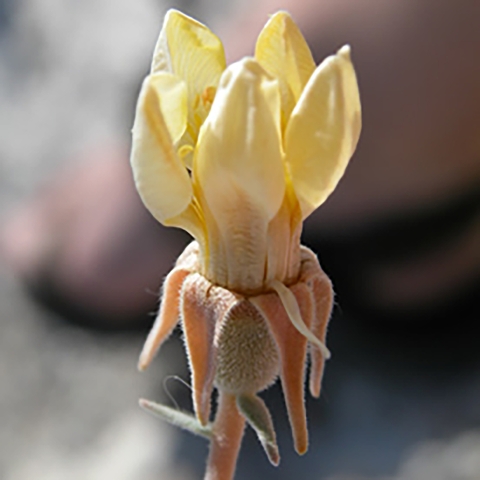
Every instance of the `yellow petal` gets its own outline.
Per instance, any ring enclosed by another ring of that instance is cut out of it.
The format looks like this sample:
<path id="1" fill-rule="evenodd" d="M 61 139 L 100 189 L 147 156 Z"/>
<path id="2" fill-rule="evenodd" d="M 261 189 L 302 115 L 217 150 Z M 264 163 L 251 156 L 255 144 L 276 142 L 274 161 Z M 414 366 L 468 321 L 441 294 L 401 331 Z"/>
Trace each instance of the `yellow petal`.
<path id="1" fill-rule="evenodd" d="M 204 25 L 176 10 L 172 9 L 167 12 L 161 32 L 155 48 L 151 69 L 152 73 L 163 71 L 170 72 L 186 81 L 188 89 L 189 126 L 193 131 L 189 132 L 194 142 L 198 133 L 198 129 L 208 113 L 208 109 L 202 108 L 202 101 L 209 101 L 211 87 L 216 87 L 222 73 L 226 67 L 226 61 L 223 46 L 219 38 Z M 193 114 L 197 113 L 198 118 Z"/>
<path id="2" fill-rule="evenodd" d="M 276 214 L 282 202 L 285 189 L 284 171 L 281 158 L 280 143 L 277 120 L 279 112 L 279 100 L 277 83 L 260 66 L 254 59 L 246 58 L 229 67 L 223 77 L 209 116 L 202 129 L 195 166 L 195 172 L 209 204 L 221 210 L 223 197 L 231 197 L 232 187 L 246 192 L 253 203 L 264 212 L 269 221 Z"/>
<path id="3" fill-rule="evenodd" d="M 289 14 L 285 12 L 279 12 L 273 15 L 260 34 L 257 41 L 255 52 L 256 58 L 266 71 L 278 79 L 281 94 L 282 106 L 282 126 L 285 127 L 289 117 L 304 88 L 315 69 L 315 64 L 308 46 L 302 34 Z"/>
<path id="4" fill-rule="evenodd" d="M 167 73 L 161 73 L 148 76 L 143 83 L 138 102 L 133 130 L 131 162 L 136 186 L 142 200 L 154 217 L 163 222 L 179 214 L 186 209 L 191 200 L 193 191 L 190 179 L 186 169 L 176 153 L 173 142 L 181 136 L 185 128 L 186 122 L 186 91 L 184 82 Z"/>
<path id="5" fill-rule="evenodd" d="M 263 279 L 265 266 L 266 230 L 269 222 L 277 213 L 282 203 L 285 190 L 285 175 L 280 146 L 279 121 L 280 102 L 277 82 L 269 76 L 254 59 L 246 58 L 228 68 L 223 75 L 209 115 L 200 133 L 194 165 L 194 179 L 204 198 L 204 209 L 216 225 L 206 225 L 210 233 L 218 229 L 220 238 L 212 239 L 227 248 L 226 257 L 218 261 L 227 267 L 228 275 L 242 274 L 246 283 L 250 282 L 250 287 Z M 245 268 L 240 268 L 242 261 Z M 229 279 L 228 285 L 233 286 Z"/>
<path id="6" fill-rule="evenodd" d="M 335 188 L 343 174 L 358 142 L 361 126 L 361 109 L 358 88 L 354 69 L 350 59 L 350 48 L 346 45 L 335 55 L 327 58 L 315 71 L 304 90 L 298 103 L 293 111 L 285 133 L 285 146 L 286 160 L 296 195 L 299 200 L 304 218 L 321 205 Z"/>

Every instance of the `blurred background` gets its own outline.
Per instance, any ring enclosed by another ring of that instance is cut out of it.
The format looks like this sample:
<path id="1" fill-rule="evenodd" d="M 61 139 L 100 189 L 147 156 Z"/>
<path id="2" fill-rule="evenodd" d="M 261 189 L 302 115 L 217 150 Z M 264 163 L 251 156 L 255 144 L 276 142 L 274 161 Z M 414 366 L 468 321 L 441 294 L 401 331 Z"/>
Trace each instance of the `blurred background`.
<path id="1" fill-rule="evenodd" d="M 304 242 L 316 251 L 338 294 L 327 341 L 334 355 L 327 365 L 321 399 L 307 401 L 311 439 L 310 451 L 301 459 L 294 452 L 280 388 L 272 387 L 264 396 L 277 425 L 282 462 L 277 470 L 269 465 L 252 431 L 247 431 L 239 462 L 237 479 L 374 480 L 480 480 L 480 350 L 479 346 L 480 218 L 480 5 L 477 1 L 417 0 L 250 0 L 246 2 L 135 0 L 0 0 L 0 478 L 7 480 L 201 479 L 207 444 L 161 423 L 140 410 L 136 402 L 140 396 L 190 409 L 190 390 L 174 376 L 190 381 L 179 332 L 164 347 L 147 373 L 136 372 L 136 361 L 157 304 L 159 285 L 188 239 L 182 232 L 161 228 L 142 207 L 133 187 L 127 159 L 136 98 L 167 8 L 176 7 L 209 25 L 224 41 L 230 61 L 253 52 L 255 39 L 270 13 L 282 8 L 290 11 L 307 38 L 317 62 L 346 43 L 351 44 L 362 97 L 364 126 L 359 147 L 336 193 L 305 223 Z"/>

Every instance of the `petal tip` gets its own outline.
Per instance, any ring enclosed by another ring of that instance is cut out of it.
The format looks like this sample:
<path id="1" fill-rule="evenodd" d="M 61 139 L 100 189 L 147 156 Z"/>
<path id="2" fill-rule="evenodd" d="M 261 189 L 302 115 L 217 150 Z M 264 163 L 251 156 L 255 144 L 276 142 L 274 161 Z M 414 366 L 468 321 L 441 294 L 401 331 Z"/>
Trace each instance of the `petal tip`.
<path id="1" fill-rule="evenodd" d="M 347 44 L 343 46 L 337 51 L 337 54 L 349 60 L 350 62 L 351 52 L 351 46 L 348 44 Z"/>
<path id="2" fill-rule="evenodd" d="M 177 9 L 173 8 L 169 8 L 171 9 L 168 9 L 164 17 L 164 27 L 170 23 L 171 22 L 176 20 L 181 21 L 193 21 L 197 23 L 194 19 L 185 14 Z"/>
<path id="3" fill-rule="evenodd" d="M 274 21 L 284 21 L 292 20 L 292 18 L 288 11 L 284 10 L 280 10 L 269 16 L 269 22 Z"/>

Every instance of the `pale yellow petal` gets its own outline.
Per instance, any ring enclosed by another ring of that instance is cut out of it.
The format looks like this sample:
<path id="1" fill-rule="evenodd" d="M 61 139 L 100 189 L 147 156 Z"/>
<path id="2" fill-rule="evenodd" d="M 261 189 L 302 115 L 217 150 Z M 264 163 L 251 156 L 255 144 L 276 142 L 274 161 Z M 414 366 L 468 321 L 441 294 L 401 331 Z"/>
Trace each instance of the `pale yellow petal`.
<path id="1" fill-rule="evenodd" d="M 192 131 L 188 133 L 194 143 L 198 134 L 198 129 L 208 113 L 212 98 L 212 88 L 216 87 L 222 73 L 226 67 L 226 63 L 223 45 L 217 36 L 210 31 L 206 26 L 176 10 L 172 9 L 167 12 L 161 32 L 155 48 L 151 69 L 152 73 L 163 71 L 170 72 L 183 79 L 188 84 L 189 127 Z"/>
<path id="2" fill-rule="evenodd" d="M 294 189 L 301 206 L 303 219 L 307 216 L 325 201 L 335 188 L 343 174 L 356 147 L 361 129 L 361 109 L 356 75 L 350 59 L 350 48 L 346 45 L 335 55 L 327 58 L 314 72 L 292 114 L 285 133 L 285 143 L 286 161 L 291 177 Z"/>
<path id="3" fill-rule="evenodd" d="M 177 142 L 183 134 L 185 130 L 187 121 L 187 85 L 178 77 L 170 73 L 161 73 L 153 74 L 148 77 L 148 81 L 150 88 L 156 91 L 157 96 L 161 112 L 167 128 L 173 143 Z"/>
<path id="4" fill-rule="evenodd" d="M 282 103 L 282 126 L 285 127 L 289 117 L 304 88 L 315 69 L 315 64 L 309 48 L 302 34 L 289 14 L 285 12 L 279 12 L 273 15 L 260 34 L 257 41 L 255 52 L 255 57 L 264 68 L 279 81 Z"/>
<path id="5" fill-rule="evenodd" d="M 177 155 L 172 140 L 182 135 L 186 122 L 186 95 L 184 83 L 166 72 L 154 75 L 148 76 L 143 83 L 138 102 L 133 130 L 131 161 L 136 187 L 145 205 L 155 218 L 163 222 L 179 214 L 187 208 L 192 198 L 193 190 L 188 172 Z"/>
<path id="6" fill-rule="evenodd" d="M 202 130 L 195 165 L 195 173 L 209 203 L 221 209 L 222 205 L 221 197 L 229 197 L 232 192 L 231 188 L 225 188 L 226 183 L 247 193 L 248 197 L 263 211 L 269 220 L 276 214 L 282 202 L 285 189 L 284 169 L 281 158 L 279 133 L 277 123 L 279 104 L 277 82 L 269 76 L 254 59 L 246 58 L 229 67 L 223 77 L 209 116 Z"/>
<path id="7" fill-rule="evenodd" d="M 200 133 L 197 153 L 194 163 L 194 179 L 202 193 L 203 209 L 206 213 L 207 228 L 210 233 L 217 231 L 211 243 L 222 245 L 224 258 L 215 263 L 227 266 L 228 275 L 241 274 L 244 278 L 240 283 L 250 283 L 251 289 L 256 282 L 262 282 L 265 268 L 266 231 L 270 220 L 276 215 L 282 203 L 285 190 L 285 173 L 281 155 L 278 121 L 280 105 L 277 82 L 269 76 L 254 59 L 247 58 L 229 67 L 223 75 L 210 113 Z M 211 245 L 210 254 L 215 255 L 215 245 Z M 240 268 L 243 261 L 244 269 Z"/>

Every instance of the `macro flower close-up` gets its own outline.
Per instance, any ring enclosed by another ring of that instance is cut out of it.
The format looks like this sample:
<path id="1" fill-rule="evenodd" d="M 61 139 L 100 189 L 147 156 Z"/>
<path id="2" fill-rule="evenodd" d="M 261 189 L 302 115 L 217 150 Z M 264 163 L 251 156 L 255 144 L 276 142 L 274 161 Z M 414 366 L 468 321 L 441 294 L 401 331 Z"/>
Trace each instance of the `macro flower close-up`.
<path id="1" fill-rule="evenodd" d="M 246 422 L 254 429 L 271 463 L 277 465 L 280 460 L 273 420 L 264 401 L 257 394 L 280 378 L 297 453 L 302 454 L 309 448 L 304 398 L 304 384 L 307 354 L 310 358 L 309 389 L 314 398 L 319 396 L 324 363 L 331 356 L 325 344 L 326 330 L 333 303 L 333 288 L 313 252 L 299 243 L 303 221 L 328 198 L 341 178 L 356 147 L 361 127 L 360 103 L 355 73 L 350 58 L 350 49 L 347 45 L 316 67 L 310 50 L 288 12 L 274 13 L 259 35 L 253 57 L 247 57 L 227 67 L 222 42 L 205 26 L 175 10 L 168 11 L 153 56 L 151 71 L 142 84 L 134 122 L 131 160 L 136 186 L 145 206 L 161 224 L 186 229 L 194 238 L 165 280 L 159 312 L 140 357 L 139 368 L 145 370 L 162 344 L 180 321 L 190 365 L 194 415 L 141 399 L 141 405 L 168 421 L 208 438 L 211 444 L 205 479 L 232 479 Z M 216 414 L 211 419 L 211 404 L 214 388 L 218 391 Z"/>

